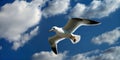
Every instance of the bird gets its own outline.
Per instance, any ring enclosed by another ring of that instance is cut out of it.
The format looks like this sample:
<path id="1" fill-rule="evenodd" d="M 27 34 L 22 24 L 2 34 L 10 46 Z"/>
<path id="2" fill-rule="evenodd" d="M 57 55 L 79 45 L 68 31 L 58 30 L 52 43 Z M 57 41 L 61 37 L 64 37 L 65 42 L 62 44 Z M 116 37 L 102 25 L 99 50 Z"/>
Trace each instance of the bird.
<path id="1" fill-rule="evenodd" d="M 61 27 L 53 26 L 49 31 L 51 32 L 52 31 L 56 33 L 54 36 L 48 38 L 48 40 L 50 44 L 50 46 L 52 50 L 55 54 L 58 54 L 57 46 L 57 42 L 58 43 L 63 40 L 67 38 L 70 39 L 73 44 L 75 44 L 79 42 L 81 38 L 81 36 L 79 35 L 72 34 L 81 26 L 89 26 L 98 25 L 101 23 L 99 22 L 88 19 L 80 18 L 70 18 L 72 19 L 68 20 L 67 24 L 63 27 Z"/>

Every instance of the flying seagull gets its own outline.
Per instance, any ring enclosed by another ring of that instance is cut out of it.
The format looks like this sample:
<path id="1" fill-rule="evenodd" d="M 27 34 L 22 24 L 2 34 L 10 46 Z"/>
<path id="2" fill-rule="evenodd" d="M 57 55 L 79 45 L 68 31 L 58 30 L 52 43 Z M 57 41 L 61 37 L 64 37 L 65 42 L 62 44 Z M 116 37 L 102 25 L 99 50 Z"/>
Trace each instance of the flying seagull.
<path id="1" fill-rule="evenodd" d="M 59 53 L 57 51 L 57 43 L 66 38 L 69 38 L 73 44 L 78 43 L 79 42 L 81 38 L 80 35 L 76 35 L 72 33 L 81 26 L 85 25 L 86 26 L 97 25 L 101 23 L 99 22 L 87 19 L 77 18 L 73 18 L 71 19 L 70 19 L 66 25 L 62 28 L 55 26 L 52 27 L 51 30 L 48 31 L 52 31 L 56 32 L 56 35 L 53 36 L 48 39 L 52 50 L 55 54 Z"/>

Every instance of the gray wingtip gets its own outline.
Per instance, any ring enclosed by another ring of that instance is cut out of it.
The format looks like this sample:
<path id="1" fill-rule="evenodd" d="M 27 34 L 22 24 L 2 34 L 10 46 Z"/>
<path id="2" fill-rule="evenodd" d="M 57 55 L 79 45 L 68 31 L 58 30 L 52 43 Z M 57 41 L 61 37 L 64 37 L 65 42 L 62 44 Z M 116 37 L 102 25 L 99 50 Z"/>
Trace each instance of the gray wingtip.
<path id="1" fill-rule="evenodd" d="M 57 54 L 57 50 L 56 47 L 51 47 L 52 51 L 56 54 Z"/>

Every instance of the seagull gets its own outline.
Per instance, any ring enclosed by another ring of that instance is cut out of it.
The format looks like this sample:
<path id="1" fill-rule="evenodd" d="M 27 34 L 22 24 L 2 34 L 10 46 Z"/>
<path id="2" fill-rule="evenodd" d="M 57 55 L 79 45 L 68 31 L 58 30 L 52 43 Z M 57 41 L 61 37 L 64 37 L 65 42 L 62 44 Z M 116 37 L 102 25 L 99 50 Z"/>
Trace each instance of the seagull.
<path id="1" fill-rule="evenodd" d="M 57 43 L 58 43 L 66 38 L 70 39 L 73 44 L 75 44 L 79 42 L 81 38 L 80 35 L 76 35 L 72 33 L 76 31 L 74 30 L 76 30 L 81 26 L 86 26 L 97 25 L 101 23 L 99 22 L 88 19 L 76 18 L 71 18 L 63 28 L 55 26 L 54 26 L 49 30 L 50 32 L 53 31 L 57 34 L 53 36 L 48 38 L 48 40 L 50 44 L 52 51 L 56 54 L 58 54 L 57 47 Z"/>

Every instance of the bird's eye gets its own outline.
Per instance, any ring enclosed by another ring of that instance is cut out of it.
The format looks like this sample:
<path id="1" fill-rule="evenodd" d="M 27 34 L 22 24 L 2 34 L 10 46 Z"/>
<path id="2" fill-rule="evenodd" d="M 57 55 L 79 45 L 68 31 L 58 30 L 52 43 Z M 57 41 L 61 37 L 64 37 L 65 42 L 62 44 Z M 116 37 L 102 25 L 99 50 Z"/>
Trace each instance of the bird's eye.
<path id="1" fill-rule="evenodd" d="M 53 28 L 54 30 L 56 29 L 54 28 Z"/>

